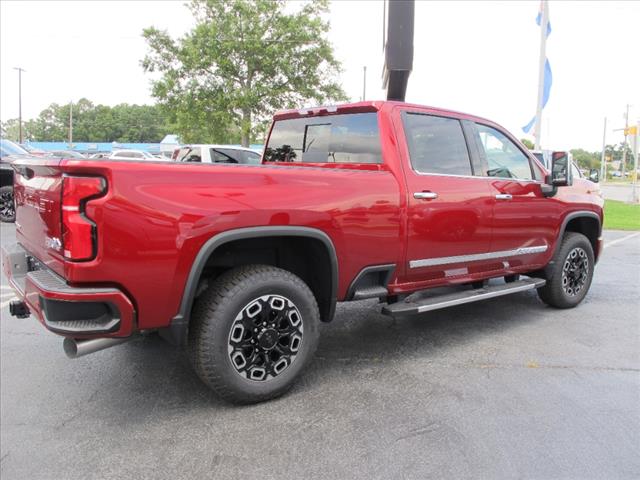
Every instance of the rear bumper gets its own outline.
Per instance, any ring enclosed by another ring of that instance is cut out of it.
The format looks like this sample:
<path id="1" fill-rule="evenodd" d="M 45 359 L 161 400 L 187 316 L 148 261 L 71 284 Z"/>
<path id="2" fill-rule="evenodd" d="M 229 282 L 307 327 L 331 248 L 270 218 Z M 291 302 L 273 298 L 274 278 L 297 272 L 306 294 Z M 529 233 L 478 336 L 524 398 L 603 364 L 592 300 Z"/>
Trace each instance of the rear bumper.
<path id="1" fill-rule="evenodd" d="M 85 288 L 71 287 L 59 276 L 42 264 L 19 244 L 14 244 L 2 246 L 2 256 L 5 275 L 16 294 L 47 329 L 55 333 L 76 338 L 109 337 L 131 336 L 135 326 L 135 310 L 132 303 L 126 295 L 117 288 L 93 287 Z"/>

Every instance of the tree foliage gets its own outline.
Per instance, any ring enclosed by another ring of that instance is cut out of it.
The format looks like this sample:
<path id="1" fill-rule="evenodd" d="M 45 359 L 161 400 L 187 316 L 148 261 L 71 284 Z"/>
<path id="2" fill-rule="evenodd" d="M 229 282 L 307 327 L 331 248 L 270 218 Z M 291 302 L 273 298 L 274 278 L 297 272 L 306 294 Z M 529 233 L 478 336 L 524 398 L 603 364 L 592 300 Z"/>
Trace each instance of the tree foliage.
<path id="1" fill-rule="evenodd" d="M 574 149 L 570 150 L 571 155 L 572 154 L 574 162 L 581 168 L 589 170 L 594 168 L 599 169 L 601 161 L 601 152 L 590 152 L 580 148 L 581 149 Z"/>
<path id="2" fill-rule="evenodd" d="M 165 135 L 172 132 L 172 128 L 159 106 L 119 104 L 113 107 L 101 105 L 95 105 L 87 99 L 83 98 L 73 105 L 73 142 L 126 142 L 155 143 L 160 142 Z M 35 141 L 66 141 L 69 137 L 70 105 L 61 105 L 52 103 L 40 113 L 38 117 L 23 123 L 23 134 L 25 139 Z M 2 125 L 7 134 L 7 138 L 17 141 L 19 136 L 18 119 L 10 119 Z"/>
<path id="3" fill-rule="evenodd" d="M 244 146 L 262 133 L 267 120 L 276 109 L 301 107 L 307 102 L 320 103 L 345 99 L 344 93 L 335 79 L 340 65 L 326 36 L 330 24 L 321 16 L 329 10 L 327 0 L 313 0 L 304 4 L 297 12 L 289 13 L 284 0 L 192 0 L 189 6 L 195 21 L 194 29 L 174 41 L 167 32 L 151 27 L 143 31 L 149 50 L 141 64 L 146 72 L 156 73 L 152 86 L 152 94 L 170 112 L 183 139 L 189 142 L 236 142 L 239 138 Z"/>
<path id="4" fill-rule="evenodd" d="M 521 142 L 527 149 L 532 150 L 533 150 L 535 146 L 534 143 L 527 139 L 523 138 L 519 140 L 521 141 Z"/>

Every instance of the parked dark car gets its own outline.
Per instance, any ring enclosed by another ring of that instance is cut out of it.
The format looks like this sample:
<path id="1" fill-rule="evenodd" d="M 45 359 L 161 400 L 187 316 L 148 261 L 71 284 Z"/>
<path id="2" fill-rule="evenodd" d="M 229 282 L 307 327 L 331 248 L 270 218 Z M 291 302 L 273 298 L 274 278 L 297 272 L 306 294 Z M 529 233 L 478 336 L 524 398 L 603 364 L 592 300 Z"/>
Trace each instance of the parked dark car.
<path id="1" fill-rule="evenodd" d="M 11 222 L 15 221 L 15 210 L 13 190 L 13 170 L 10 165 L 11 157 L 20 157 L 30 154 L 19 145 L 9 140 L 4 139 L 0 139 L 0 221 L 5 222 Z"/>

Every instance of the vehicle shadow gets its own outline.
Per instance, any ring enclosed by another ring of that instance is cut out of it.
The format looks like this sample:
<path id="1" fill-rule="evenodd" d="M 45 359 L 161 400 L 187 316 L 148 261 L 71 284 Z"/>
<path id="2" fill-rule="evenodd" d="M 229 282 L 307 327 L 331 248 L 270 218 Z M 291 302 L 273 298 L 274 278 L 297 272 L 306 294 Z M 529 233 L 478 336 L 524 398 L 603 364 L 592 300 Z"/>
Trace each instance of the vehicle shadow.
<path id="1" fill-rule="evenodd" d="M 136 421 L 149 415 L 149 401 L 153 406 L 153 415 L 165 413 L 178 414 L 201 409 L 224 411 L 230 409 L 260 409 L 281 408 L 283 403 L 300 401 L 309 392 L 320 392 L 334 383 L 343 384 L 374 366 L 381 368 L 388 364 L 410 359 L 426 362 L 452 362 L 452 356 L 462 361 L 459 350 L 469 343 L 477 342 L 487 335 L 495 335 L 542 318 L 541 312 L 547 308 L 538 299 L 532 292 L 457 307 L 399 320 L 382 315 L 375 301 L 353 302 L 339 305 L 335 321 L 321 326 L 321 340 L 314 361 L 294 387 L 291 393 L 273 402 L 247 407 L 232 406 L 222 401 L 202 383 L 190 367 L 185 352 L 168 344 L 155 335 L 142 338 L 119 347 L 122 351 L 112 357 L 116 363 L 121 361 L 135 371 L 125 379 L 117 375 L 104 381 L 118 385 L 106 386 L 101 389 L 106 397 L 124 395 L 127 399 L 128 420 Z M 122 411 L 123 404 L 113 398 L 103 398 L 104 403 Z"/>

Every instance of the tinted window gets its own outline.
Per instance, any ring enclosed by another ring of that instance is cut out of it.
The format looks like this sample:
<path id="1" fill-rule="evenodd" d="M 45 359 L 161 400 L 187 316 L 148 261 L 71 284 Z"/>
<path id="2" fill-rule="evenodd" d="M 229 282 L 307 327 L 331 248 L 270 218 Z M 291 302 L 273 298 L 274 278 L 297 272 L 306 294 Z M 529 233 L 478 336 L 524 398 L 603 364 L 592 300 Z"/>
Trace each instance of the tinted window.
<path id="1" fill-rule="evenodd" d="M 211 148 L 210 152 L 213 163 L 239 163 L 235 156 L 230 155 L 228 149 L 215 149 Z"/>
<path id="2" fill-rule="evenodd" d="M 217 151 L 229 157 L 232 161 L 232 163 L 253 164 L 259 163 L 261 156 L 255 152 L 237 149 L 228 149 L 222 148 Z"/>
<path id="3" fill-rule="evenodd" d="M 487 175 L 492 177 L 511 178 L 530 180 L 532 179 L 532 173 L 530 163 L 528 157 L 507 137 L 499 131 L 491 127 L 485 125 L 477 124 L 477 127 L 479 135 L 480 147 L 485 154 L 488 165 Z"/>
<path id="4" fill-rule="evenodd" d="M 261 161 L 261 155 L 255 152 L 253 152 L 245 151 L 244 154 L 246 163 L 251 164 L 259 164 Z"/>
<path id="5" fill-rule="evenodd" d="M 420 173 L 430 173 L 454 175 L 472 175 L 470 159 L 460 121 L 455 119 L 410 113 L 404 113 L 403 122 L 411 163 L 414 170 Z"/>
<path id="6" fill-rule="evenodd" d="M 382 163 L 377 120 L 377 113 L 368 113 L 335 115 L 318 117 L 300 118 L 276 121 L 272 130 L 265 152 L 265 161 L 272 161 L 324 163 Z"/>

